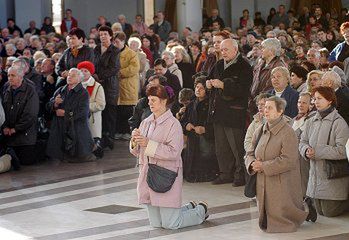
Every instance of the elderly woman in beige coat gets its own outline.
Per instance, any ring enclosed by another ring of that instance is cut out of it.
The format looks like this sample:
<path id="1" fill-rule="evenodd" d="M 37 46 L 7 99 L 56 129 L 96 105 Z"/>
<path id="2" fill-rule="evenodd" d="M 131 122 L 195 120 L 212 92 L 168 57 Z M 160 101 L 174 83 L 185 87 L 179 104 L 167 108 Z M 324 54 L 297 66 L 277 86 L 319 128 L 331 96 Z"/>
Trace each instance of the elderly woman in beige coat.
<path id="1" fill-rule="evenodd" d="M 264 231 L 272 233 L 279 232 L 294 232 L 306 220 L 316 221 L 316 214 L 315 210 L 312 206 L 302 202 L 302 196 L 300 178 L 300 169 L 298 157 L 298 141 L 295 133 L 283 114 L 287 103 L 281 98 L 274 96 L 267 99 L 266 101 L 264 114 L 267 122 L 261 127 L 256 130 L 252 142 L 252 146 L 246 154 L 245 161 L 246 167 L 249 174 L 257 174 L 256 195 L 259 211 L 259 227 Z M 260 131 L 263 131 L 259 141 L 256 145 L 256 136 L 258 136 Z"/>
<path id="2" fill-rule="evenodd" d="M 329 179 L 327 177 L 325 166 L 325 159 L 334 161 L 346 158 L 346 154 L 345 145 L 349 137 L 349 128 L 347 124 L 335 108 L 336 104 L 336 98 L 334 90 L 329 87 L 318 87 L 313 90 L 315 98 L 315 104 L 317 111 L 314 117 L 306 122 L 305 129 L 301 136 L 299 150 L 303 157 L 310 161 L 310 168 L 307 195 L 315 200 L 315 206 L 318 213 L 325 216 L 330 217 L 338 216 L 349 210 L 349 176 L 341 178 Z"/>

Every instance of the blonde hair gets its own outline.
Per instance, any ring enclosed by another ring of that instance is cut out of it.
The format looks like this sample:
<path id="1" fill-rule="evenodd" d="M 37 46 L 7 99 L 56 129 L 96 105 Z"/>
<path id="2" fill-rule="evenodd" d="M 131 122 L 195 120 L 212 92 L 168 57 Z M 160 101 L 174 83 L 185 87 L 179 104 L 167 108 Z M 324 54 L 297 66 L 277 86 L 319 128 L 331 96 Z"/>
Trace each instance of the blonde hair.
<path id="1" fill-rule="evenodd" d="M 314 75 L 315 74 L 319 75 L 320 80 L 323 77 L 324 73 L 323 71 L 317 70 L 313 70 L 307 74 L 307 78 L 306 82 L 307 84 L 307 88 L 308 92 L 311 92 L 312 91 L 309 81 L 310 76 Z"/>
<path id="2" fill-rule="evenodd" d="M 43 53 L 45 52 L 40 51 L 36 51 L 33 56 L 34 62 L 41 58 L 45 59 L 48 57 Z"/>
<path id="3" fill-rule="evenodd" d="M 113 32 L 114 33 L 120 31 L 122 31 L 122 26 L 119 22 L 115 22 L 112 26 L 111 28 Z"/>
<path id="4" fill-rule="evenodd" d="M 189 55 L 183 46 L 177 45 L 179 46 L 174 46 L 171 50 L 171 52 L 175 53 L 176 49 L 177 51 L 178 49 L 181 54 L 183 59 L 182 61 L 185 63 L 191 63 L 191 60 Z"/>

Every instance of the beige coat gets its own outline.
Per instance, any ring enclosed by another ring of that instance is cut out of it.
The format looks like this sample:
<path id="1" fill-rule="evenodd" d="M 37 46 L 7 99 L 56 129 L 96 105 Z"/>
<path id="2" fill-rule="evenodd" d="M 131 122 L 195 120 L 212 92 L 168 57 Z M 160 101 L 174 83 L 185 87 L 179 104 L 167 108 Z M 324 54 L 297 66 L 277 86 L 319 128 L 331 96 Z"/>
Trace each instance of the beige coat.
<path id="1" fill-rule="evenodd" d="M 139 79 L 139 73 L 140 65 L 139 61 L 138 54 L 132 50 L 126 45 L 125 48 L 120 54 L 120 68 L 119 75 L 120 73 L 119 84 L 119 92 L 118 105 L 136 105 L 138 101 Z"/>
<path id="2" fill-rule="evenodd" d="M 257 157 L 261 159 L 263 168 L 263 172 L 257 174 L 257 197 L 259 212 L 259 225 L 261 229 L 267 232 L 294 232 L 305 220 L 308 214 L 303 209 L 302 196 L 300 178 L 300 170 L 298 156 L 298 141 L 294 131 L 288 123 L 286 118 L 282 118 L 269 129 L 266 123 L 263 128 L 263 133 L 254 153 L 252 146 L 246 154 L 245 161 L 246 167 L 249 174 L 254 174 L 249 169 L 251 164 Z M 261 127 L 256 130 L 252 142 L 254 146 L 258 134 L 261 129 Z M 267 224 L 263 223 L 267 220 Z"/>
<path id="3" fill-rule="evenodd" d="M 253 135 L 257 129 L 263 125 L 264 121 L 263 117 L 258 113 L 253 116 L 253 120 L 249 126 L 246 132 L 244 142 L 244 148 L 246 152 L 251 148 L 252 144 L 252 139 Z"/>
<path id="4" fill-rule="evenodd" d="M 89 108 L 90 112 L 89 123 L 89 127 L 93 138 L 101 138 L 102 136 L 102 111 L 104 110 L 106 103 L 105 99 L 105 95 L 103 87 L 92 77 L 91 76 L 87 82 L 83 82 L 82 84 L 86 89 L 88 85 L 89 86 L 94 86 L 94 88 L 91 95 L 89 99 Z"/>

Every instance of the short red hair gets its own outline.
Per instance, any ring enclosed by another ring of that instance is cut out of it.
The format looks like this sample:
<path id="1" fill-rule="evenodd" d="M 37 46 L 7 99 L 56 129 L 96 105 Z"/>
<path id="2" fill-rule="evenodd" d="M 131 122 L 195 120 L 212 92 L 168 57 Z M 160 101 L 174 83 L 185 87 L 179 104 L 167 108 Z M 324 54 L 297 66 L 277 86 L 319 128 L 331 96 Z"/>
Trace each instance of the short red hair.
<path id="1" fill-rule="evenodd" d="M 343 36 L 343 31 L 344 33 L 345 29 L 349 29 L 349 22 L 345 22 L 341 24 L 340 28 L 340 32 Z"/>
<path id="2" fill-rule="evenodd" d="M 312 91 L 312 95 L 313 95 L 317 92 L 328 101 L 332 102 L 331 105 L 335 107 L 337 106 L 337 99 L 335 93 L 335 92 L 331 87 L 319 86 L 321 87 L 314 88 Z"/>
<path id="3" fill-rule="evenodd" d="M 231 33 L 226 30 L 222 30 L 224 31 L 220 31 L 214 34 L 214 36 L 221 36 L 224 40 L 227 39 L 231 38 Z"/>

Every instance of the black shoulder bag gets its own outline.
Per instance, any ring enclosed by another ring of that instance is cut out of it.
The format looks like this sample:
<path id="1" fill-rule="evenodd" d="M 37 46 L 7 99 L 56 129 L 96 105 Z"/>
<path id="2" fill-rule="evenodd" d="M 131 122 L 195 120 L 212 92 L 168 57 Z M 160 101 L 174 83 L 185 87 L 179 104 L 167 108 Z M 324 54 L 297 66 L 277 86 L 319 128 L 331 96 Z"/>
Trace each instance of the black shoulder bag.
<path id="1" fill-rule="evenodd" d="M 348 176 L 349 176 L 349 164 L 348 159 L 342 159 L 338 160 L 325 160 L 324 169 L 326 173 L 327 177 L 327 179 L 331 179 L 342 178 Z M 331 134 L 334 121 L 335 121 L 339 118 L 337 118 L 332 122 L 328 137 L 327 144 L 328 145 L 329 145 L 330 139 Z"/>
<path id="2" fill-rule="evenodd" d="M 244 190 L 244 195 L 249 198 L 254 198 L 256 195 L 256 187 L 257 173 L 256 173 L 252 175 L 247 175 L 247 179 L 246 184 Z M 254 151 L 255 151 L 259 141 L 262 135 L 263 131 L 264 124 L 262 127 L 259 133 L 258 134 L 255 145 L 254 146 Z"/>
<path id="3" fill-rule="evenodd" d="M 155 192 L 160 193 L 164 193 L 169 191 L 172 187 L 178 175 L 178 173 L 157 165 L 158 164 L 152 164 L 149 162 L 149 158 L 147 155 L 148 163 L 148 169 L 147 176 L 146 180 L 149 187 L 151 189 Z M 151 125 L 149 125 L 146 136 L 147 137 L 150 126 Z"/>

